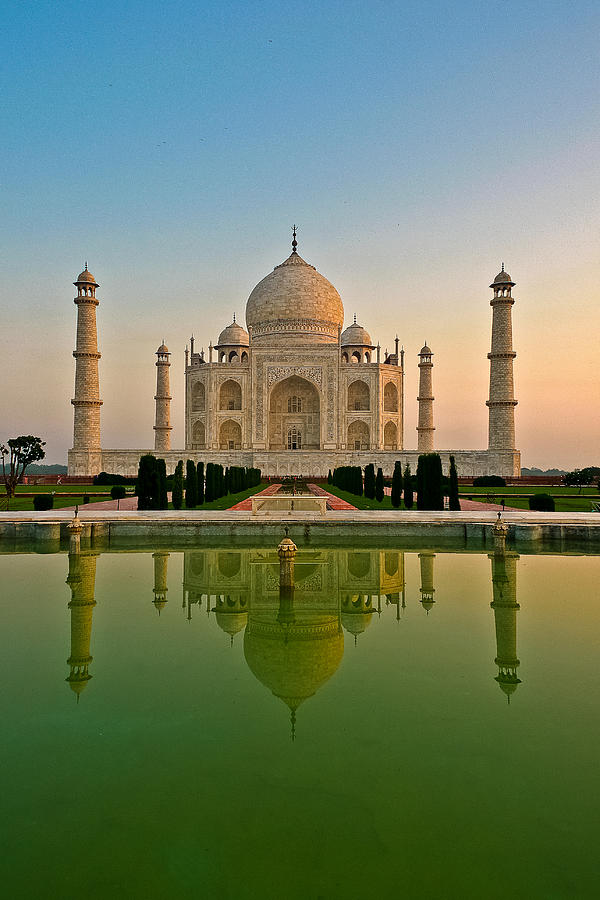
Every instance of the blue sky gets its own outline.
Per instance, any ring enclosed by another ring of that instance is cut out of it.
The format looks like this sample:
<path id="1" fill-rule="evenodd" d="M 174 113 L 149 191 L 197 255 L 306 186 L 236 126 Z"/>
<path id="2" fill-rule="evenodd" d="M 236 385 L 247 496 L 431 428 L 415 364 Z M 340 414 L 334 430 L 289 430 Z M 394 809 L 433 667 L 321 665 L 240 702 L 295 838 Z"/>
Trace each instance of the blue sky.
<path id="1" fill-rule="evenodd" d="M 490 308 L 487 286 L 504 260 L 517 285 L 515 315 L 517 426 L 524 464 L 592 464 L 600 435 L 597 415 L 589 413 L 600 381 L 598 362 L 579 356 L 581 334 L 597 331 L 600 5 L 594 3 L 488 1 L 479 3 L 98 3 L 1 3 L 3 100 L 2 200 L 5 224 L 2 282 L 4 325 L 0 348 L 11 363 L 3 394 L 3 421 L 12 432 L 33 431 L 48 436 L 48 456 L 60 462 L 70 444 L 75 310 L 71 283 L 86 259 L 99 282 L 103 445 L 145 447 L 152 441 L 153 352 L 164 336 L 173 352 L 174 444 L 182 443 L 182 350 L 191 331 L 205 347 L 244 305 L 253 285 L 288 254 L 291 223 L 299 223 L 300 252 L 339 288 L 349 321 L 354 313 L 384 347 L 398 333 L 408 352 L 406 447 L 416 444 L 416 354 L 425 337 L 436 352 L 434 376 L 438 447 L 485 446 Z M 16 392 L 33 354 L 45 373 L 33 390 Z"/>

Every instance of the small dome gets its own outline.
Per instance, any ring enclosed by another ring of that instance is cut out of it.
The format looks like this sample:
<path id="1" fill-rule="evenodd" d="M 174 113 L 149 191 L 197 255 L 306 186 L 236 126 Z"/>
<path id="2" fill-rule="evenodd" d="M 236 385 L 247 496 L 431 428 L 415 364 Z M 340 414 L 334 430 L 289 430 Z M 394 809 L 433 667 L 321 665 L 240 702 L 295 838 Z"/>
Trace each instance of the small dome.
<path id="1" fill-rule="evenodd" d="M 81 272 L 74 283 L 76 285 L 80 283 L 87 283 L 92 284 L 98 286 L 93 275 L 88 271 L 87 265 L 83 272 Z"/>
<path id="2" fill-rule="evenodd" d="M 419 355 L 433 355 L 431 349 L 425 344 L 421 349 L 419 352 Z"/>
<path id="3" fill-rule="evenodd" d="M 353 324 L 346 328 L 341 335 L 341 342 L 342 346 L 362 346 L 373 347 L 370 335 L 368 333 L 363 327 L 357 324 L 355 319 Z"/>
<path id="4" fill-rule="evenodd" d="M 512 286 L 515 284 L 512 280 L 509 274 L 505 271 L 502 265 L 502 270 L 498 273 L 490 287 L 494 287 L 494 285 L 503 284 Z"/>
<path id="5" fill-rule="evenodd" d="M 157 353 L 169 353 L 168 348 L 163 342 L 159 347 L 157 351 Z"/>
<path id="6" fill-rule="evenodd" d="M 249 346 L 249 333 L 241 326 L 235 320 L 220 333 L 218 341 L 217 349 L 221 346 Z"/>

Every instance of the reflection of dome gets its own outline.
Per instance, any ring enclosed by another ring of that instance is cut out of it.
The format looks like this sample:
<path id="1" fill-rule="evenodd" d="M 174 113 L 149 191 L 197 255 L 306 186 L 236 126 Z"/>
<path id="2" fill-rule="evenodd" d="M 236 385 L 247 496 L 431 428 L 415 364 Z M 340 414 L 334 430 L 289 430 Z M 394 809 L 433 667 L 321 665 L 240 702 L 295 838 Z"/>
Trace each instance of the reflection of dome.
<path id="1" fill-rule="evenodd" d="M 516 691 L 518 685 L 522 681 L 514 674 L 500 673 L 495 679 L 499 685 L 500 688 L 507 697 L 509 704 L 511 695 Z"/>
<path id="2" fill-rule="evenodd" d="M 374 611 L 372 606 L 372 602 L 370 596 L 359 596 L 354 599 L 350 598 L 345 598 L 342 602 L 341 622 L 345 630 L 354 635 L 356 643 L 357 636 L 365 631 L 371 623 Z"/>
<path id="3" fill-rule="evenodd" d="M 82 674 L 73 674 L 66 678 L 70 688 L 78 697 L 85 688 L 92 677 L 91 675 L 80 673 Z"/>
<path id="4" fill-rule="evenodd" d="M 354 323 L 344 330 L 341 336 L 341 342 L 342 346 L 363 346 L 373 347 L 370 335 L 368 333 L 363 327 L 357 324 L 355 319 Z"/>
<path id="5" fill-rule="evenodd" d="M 273 338 L 276 334 L 289 345 L 290 341 L 299 343 L 308 339 L 314 343 L 332 343 L 338 340 L 338 327 L 342 327 L 344 314 L 341 298 L 333 285 L 295 252 L 259 282 L 249 296 L 246 308 L 246 325 L 253 328 L 253 339 Z"/>
<path id="6" fill-rule="evenodd" d="M 87 263 L 84 271 L 80 273 L 74 284 L 85 283 L 89 283 L 98 286 L 92 273 L 87 270 Z"/>
<path id="7" fill-rule="evenodd" d="M 218 625 L 223 631 L 233 637 L 242 630 L 246 626 L 248 618 L 248 613 L 237 610 L 233 612 L 229 612 L 218 608 L 215 613 L 215 617 Z"/>
<path id="8" fill-rule="evenodd" d="M 252 615 L 244 636 L 244 652 L 247 664 L 255 677 L 277 697 L 283 700 L 293 712 L 303 701 L 311 696 L 334 675 L 342 659 L 344 644 L 343 634 L 339 628 L 337 617 L 317 613 L 304 615 L 302 620 L 290 625 L 282 625 L 277 622 L 277 612 L 257 618 Z"/>
<path id="9" fill-rule="evenodd" d="M 249 333 L 241 326 L 235 320 L 220 333 L 218 342 L 217 349 L 221 346 L 249 346 Z"/>

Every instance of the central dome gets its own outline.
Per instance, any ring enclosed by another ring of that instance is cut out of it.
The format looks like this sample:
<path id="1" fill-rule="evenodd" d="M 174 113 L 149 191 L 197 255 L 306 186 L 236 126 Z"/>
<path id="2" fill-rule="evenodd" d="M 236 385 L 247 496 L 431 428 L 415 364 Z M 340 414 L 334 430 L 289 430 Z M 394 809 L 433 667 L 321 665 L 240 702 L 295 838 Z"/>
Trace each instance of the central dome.
<path id="1" fill-rule="evenodd" d="M 338 341 L 338 329 L 343 325 L 344 311 L 340 296 L 331 283 L 306 262 L 294 251 L 285 261 L 259 282 L 250 295 L 246 307 L 246 323 L 248 329 L 252 328 L 252 341 L 268 342 L 276 341 L 287 344 L 314 343 L 333 343 Z"/>

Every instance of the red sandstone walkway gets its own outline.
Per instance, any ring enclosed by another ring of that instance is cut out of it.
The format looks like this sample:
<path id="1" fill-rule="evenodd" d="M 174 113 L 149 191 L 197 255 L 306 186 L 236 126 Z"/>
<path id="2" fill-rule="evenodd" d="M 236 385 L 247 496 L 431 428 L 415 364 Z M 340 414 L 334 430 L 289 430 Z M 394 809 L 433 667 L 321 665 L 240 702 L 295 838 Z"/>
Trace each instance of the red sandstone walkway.
<path id="1" fill-rule="evenodd" d="M 258 492 L 232 506 L 229 511 L 251 511 L 252 507 L 252 497 L 264 497 L 275 494 L 281 486 L 279 483 L 270 485 L 262 491 Z"/>
<path id="2" fill-rule="evenodd" d="M 321 486 L 310 482 L 308 485 L 309 490 L 316 496 L 327 496 L 327 508 L 333 510 L 352 510 L 357 509 L 353 505 L 323 489 Z"/>

